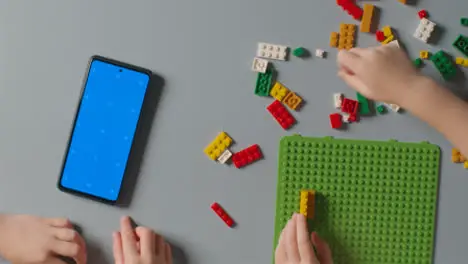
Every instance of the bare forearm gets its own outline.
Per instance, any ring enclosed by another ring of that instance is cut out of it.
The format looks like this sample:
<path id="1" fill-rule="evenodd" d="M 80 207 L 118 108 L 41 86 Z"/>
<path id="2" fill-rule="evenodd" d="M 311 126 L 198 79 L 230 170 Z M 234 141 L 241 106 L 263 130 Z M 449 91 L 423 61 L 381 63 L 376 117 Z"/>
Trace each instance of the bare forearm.
<path id="1" fill-rule="evenodd" d="M 402 100 L 402 107 L 429 124 L 441 133 L 455 146 L 465 155 L 468 156 L 468 139 L 467 135 L 468 129 L 468 104 L 445 88 L 440 86 L 435 82 L 427 78 L 422 78 L 414 87 L 412 87 L 407 97 Z"/>

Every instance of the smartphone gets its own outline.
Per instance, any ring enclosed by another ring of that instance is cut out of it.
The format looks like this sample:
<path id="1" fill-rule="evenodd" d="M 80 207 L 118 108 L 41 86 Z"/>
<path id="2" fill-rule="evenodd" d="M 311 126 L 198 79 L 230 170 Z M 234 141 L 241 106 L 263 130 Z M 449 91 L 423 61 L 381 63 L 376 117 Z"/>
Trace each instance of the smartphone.
<path id="1" fill-rule="evenodd" d="M 59 190 L 96 199 L 109 203 L 115 203 L 118 199 L 126 171 L 134 140 L 137 131 L 152 73 L 148 70 L 135 66 L 99 56 L 93 56 L 90 61 L 81 94 L 81 98 L 75 117 L 58 184 Z"/>

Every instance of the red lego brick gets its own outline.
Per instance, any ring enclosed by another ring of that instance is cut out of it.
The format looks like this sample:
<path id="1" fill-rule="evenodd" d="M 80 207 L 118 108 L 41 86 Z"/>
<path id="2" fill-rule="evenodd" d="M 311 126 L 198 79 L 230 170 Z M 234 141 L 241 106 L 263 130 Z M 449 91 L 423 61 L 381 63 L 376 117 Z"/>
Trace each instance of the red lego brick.
<path id="1" fill-rule="evenodd" d="M 427 18 L 428 18 L 428 12 L 425 10 L 420 10 L 418 13 L 418 15 L 420 19 Z"/>
<path id="2" fill-rule="evenodd" d="M 359 107 L 359 103 L 358 101 L 346 98 L 345 97 L 342 101 L 342 105 L 341 108 L 342 112 L 348 113 L 352 115 L 357 115 L 357 112 Z"/>
<path id="3" fill-rule="evenodd" d="M 330 119 L 331 127 L 335 129 L 337 129 L 341 128 L 342 124 L 342 118 L 341 114 L 337 113 L 333 113 L 335 114 L 330 114 Z"/>
<path id="4" fill-rule="evenodd" d="M 357 122 L 358 120 L 357 119 L 357 115 L 355 114 L 351 114 L 348 119 L 350 123 L 351 122 Z"/>
<path id="5" fill-rule="evenodd" d="M 258 144 L 255 144 L 245 149 L 233 154 L 232 159 L 233 165 L 237 168 L 241 168 L 250 164 L 262 158 L 263 157 L 262 153 Z"/>
<path id="6" fill-rule="evenodd" d="M 214 202 L 211 206 L 212 210 L 225 222 L 227 226 L 232 227 L 233 227 L 234 223 L 233 219 L 229 216 L 226 212 L 218 203 Z"/>
<path id="7" fill-rule="evenodd" d="M 383 32 L 379 30 L 379 31 L 376 32 L 376 37 L 377 41 L 382 42 L 383 42 L 386 38 Z"/>
<path id="8" fill-rule="evenodd" d="M 355 19 L 358 20 L 360 20 L 363 14 L 363 10 L 358 6 L 351 0 L 337 0 L 337 5 L 341 6 L 344 11 L 345 11 Z"/>
<path id="9" fill-rule="evenodd" d="M 277 121 L 280 124 L 282 128 L 286 130 L 290 128 L 296 121 L 294 117 L 289 113 L 285 106 L 284 106 L 277 100 L 274 101 L 274 102 L 267 107 L 267 109 L 271 114 Z"/>

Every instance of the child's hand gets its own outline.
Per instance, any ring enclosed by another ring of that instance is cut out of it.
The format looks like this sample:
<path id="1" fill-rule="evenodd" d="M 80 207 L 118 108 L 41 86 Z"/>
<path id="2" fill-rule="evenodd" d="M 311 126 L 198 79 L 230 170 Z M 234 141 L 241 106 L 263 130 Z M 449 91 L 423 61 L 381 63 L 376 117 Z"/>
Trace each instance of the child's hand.
<path id="1" fill-rule="evenodd" d="M 350 86 L 362 94 L 370 99 L 391 103 L 400 104 L 409 90 L 418 85 L 414 85 L 422 78 L 406 55 L 398 46 L 390 44 L 373 48 L 355 48 L 348 51 L 343 50 L 339 52 L 338 57 L 339 76 Z"/>
<path id="2" fill-rule="evenodd" d="M 113 247 L 115 263 L 118 264 L 172 264 L 172 254 L 170 245 L 165 242 L 162 236 L 158 235 L 148 228 L 139 226 L 134 229 L 133 228 L 129 217 L 123 217 L 121 220 L 121 228 L 120 232 L 115 232 L 113 235 Z"/>
<path id="3" fill-rule="evenodd" d="M 305 216 L 295 213 L 289 221 L 281 233 L 275 255 L 275 264 L 331 264 L 333 263 L 331 251 L 328 245 L 322 240 L 318 236 L 315 232 L 309 237 Z M 317 254 L 315 254 L 313 246 L 315 247 Z"/>
<path id="4" fill-rule="evenodd" d="M 61 218 L 44 218 L 26 215 L 0 215 L 0 255 L 12 263 L 33 264 L 40 264 L 44 263 L 51 264 L 66 264 L 56 256 L 58 255 L 73 258 L 77 264 L 86 264 L 86 249 L 84 241 L 80 235 L 74 230 L 72 225 L 69 220 Z"/>

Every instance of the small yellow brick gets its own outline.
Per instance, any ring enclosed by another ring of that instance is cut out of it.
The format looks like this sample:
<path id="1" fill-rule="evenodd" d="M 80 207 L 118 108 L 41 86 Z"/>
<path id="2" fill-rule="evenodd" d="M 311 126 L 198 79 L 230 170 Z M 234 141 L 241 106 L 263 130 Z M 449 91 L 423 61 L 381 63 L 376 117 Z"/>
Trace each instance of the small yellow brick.
<path id="1" fill-rule="evenodd" d="M 468 67 L 468 59 L 465 59 L 463 63 L 464 68 L 465 67 Z"/>
<path id="2" fill-rule="evenodd" d="M 224 132 L 220 132 L 214 140 L 205 148 L 204 152 L 210 159 L 215 160 L 232 144 L 232 139 Z"/>
<path id="3" fill-rule="evenodd" d="M 463 57 L 457 57 L 456 60 L 456 64 L 459 65 L 463 65 L 465 60 Z"/>
<path id="4" fill-rule="evenodd" d="M 393 35 L 392 31 L 390 26 L 386 25 L 388 26 L 383 27 L 383 32 L 385 37 L 389 37 L 389 36 Z"/>
<path id="5" fill-rule="evenodd" d="M 420 58 L 423 59 L 429 59 L 429 52 L 425 50 L 421 50 L 420 53 Z"/>
<path id="6" fill-rule="evenodd" d="M 389 43 L 394 40 L 394 36 L 393 35 L 389 35 L 391 36 L 387 37 L 387 39 L 385 39 L 382 43 L 382 45 L 385 45 Z"/>
<path id="7" fill-rule="evenodd" d="M 330 37 L 330 47 L 337 47 L 338 45 L 337 46 L 338 38 L 338 33 L 336 32 L 331 32 Z"/>
<path id="8" fill-rule="evenodd" d="M 308 218 L 313 219 L 315 214 L 315 191 L 311 190 L 301 190 L 300 193 L 300 206 L 299 213 L 303 215 Z"/>
<path id="9" fill-rule="evenodd" d="M 279 82 L 276 82 L 270 92 L 270 95 L 279 101 L 282 101 L 286 95 L 290 92 L 288 88 L 287 88 Z"/>

